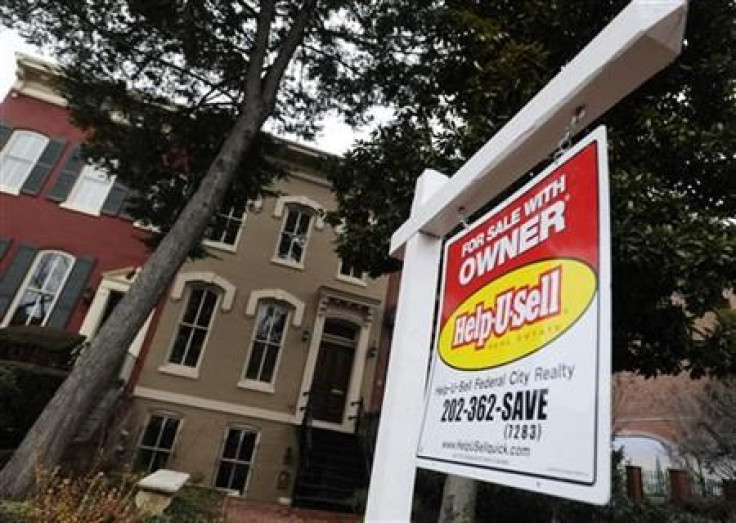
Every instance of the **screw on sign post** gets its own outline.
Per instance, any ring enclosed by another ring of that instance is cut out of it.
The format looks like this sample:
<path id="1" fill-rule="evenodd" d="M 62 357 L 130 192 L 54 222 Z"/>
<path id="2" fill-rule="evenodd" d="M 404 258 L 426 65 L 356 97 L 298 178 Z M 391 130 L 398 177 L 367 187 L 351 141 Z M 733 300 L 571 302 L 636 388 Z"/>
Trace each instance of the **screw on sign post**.
<path id="1" fill-rule="evenodd" d="M 441 190 L 427 191 L 420 197 L 416 197 L 410 218 L 393 234 L 390 253 L 406 258 L 399 299 L 397 316 L 387 379 L 387 387 L 379 430 L 366 512 L 366 521 L 409 521 L 416 464 L 437 468 L 436 443 L 423 438 L 419 461 L 416 454 L 425 407 L 420 398 L 424 392 L 424 374 L 430 346 L 425 340 L 431 333 L 435 291 L 427 292 L 426 287 L 434 287 L 434 281 L 423 268 L 430 264 L 438 266 L 441 239 L 460 223 L 459 210 L 471 215 L 551 153 L 565 132 L 572 117 L 578 115 L 577 128 L 583 129 L 650 77 L 673 61 L 680 53 L 685 24 L 687 0 L 634 0 L 508 123 L 443 185 L 435 179 L 434 189 L 441 185 Z M 518 280 L 502 282 L 508 285 L 485 291 L 486 299 L 477 300 L 474 311 L 467 311 L 462 329 L 457 317 L 445 316 L 445 324 L 452 317 L 454 329 L 451 336 L 450 347 L 457 341 L 458 351 L 466 350 L 471 343 L 494 343 L 477 324 L 498 313 L 489 314 L 487 300 L 494 301 L 505 292 L 514 293 L 514 298 L 528 306 L 531 294 L 539 297 L 540 305 L 536 307 L 536 298 L 532 298 L 533 309 L 541 315 L 541 301 L 546 300 L 545 315 L 554 320 L 553 292 L 565 285 L 565 273 L 574 273 L 580 282 L 596 285 L 589 300 L 601 306 L 595 319 L 598 325 L 605 324 L 609 305 L 599 291 L 608 292 L 607 267 L 610 262 L 607 258 L 606 245 L 598 241 L 597 256 L 587 252 L 580 257 L 572 253 L 570 262 L 550 267 L 535 266 L 533 273 L 517 274 Z M 543 392 L 544 387 L 528 387 L 524 389 L 515 380 L 516 389 L 504 391 L 494 402 L 501 402 L 489 409 L 489 397 L 493 376 L 487 376 L 489 389 L 483 402 L 484 416 L 503 416 L 506 407 L 515 417 L 514 422 L 533 417 L 541 438 L 547 437 L 546 429 L 535 421 L 551 414 L 555 408 L 551 391 Z M 563 479 L 537 478 L 534 483 L 515 486 L 539 490 L 553 489 L 558 495 L 567 495 L 557 488 L 572 476 L 577 498 L 601 503 L 607 498 L 606 486 L 601 484 L 604 463 L 598 460 L 592 470 L 579 463 L 571 469 L 557 470 Z M 470 394 L 472 390 L 464 391 L 469 397 L 456 396 L 453 413 L 465 419 L 453 423 L 477 425 L 480 434 L 484 424 L 476 421 L 480 407 L 480 394 Z M 596 449 L 588 452 L 589 456 L 601 456 L 599 451 L 606 426 L 610 405 L 606 404 L 610 390 L 603 390 L 609 385 L 599 382 L 598 420 L 595 425 Z M 440 451 L 459 455 L 450 459 L 455 461 L 466 459 L 468 453 L 484 453 L 494 443 L 479 437 L 473 439 L 465 449 Z M 556 235 L 561 219 L 550 207 L 545 218 L 545 235 Z M 504 438 L 514 437 L 519 424 L 519 437 L 526 425 L 527 442 L 531 433 L 530 423 L 509 423 L 502 427 Z M 518 360 L 522 363 L 552 350 L 540 347 L 516 349 L 521 351 Z M 588 142 L 576 147 L 594 146 L 599 159 L 603 150 L 594 142 L 606 139 L 601 129 L 588 138 Z M 477 467 L 471 474 L 465 465 L 450 462 L 445 469 L 478 478 Z M 537 244 L 528 248 L 529 256 L 548 242 L 540 241 L 542 218 L 540 213 L 536 234 Z M 549 189 L 550 197 L 542 204 L 546 208 L 565 196 L 564 191 Z M 495 283 L 470 278 L 470 269 L 466 268 L 467 286 L 479 285 L 478 292 L 483 293 L 482 287 Z M 570 155 L 563 155 L 541 177 L 555 177 L 554 170 L 569 159 Z M 486 373 L 513 361 L 481 361 Z M 528 224 L 533 215 L 519 217 L 526 218 L 525 245 L 532 241 L 534 223 Z M 525 478 L 535 478 L 536 457 L 526 463 Z M 598 214 L 596 232 L 607 230 L 607 216 Z M 423 288 L 427 296 L 417 302 L 417 293 L 405 294 L 404 289 Z M 567 311 L 568 330 L 580 324 L 580 318 L 570 320 L 575 314 Z M 599 353 L 598 365 L 610 366 L 610 355 Z M 515 470 L 496 471 L 493 481 L 503 481 L 497 474 L 518 475 Z M 599 265 L 592 270 L 593 281 L 586 269 L 593 256 Z M 562 380 L 571 373 L 569 367 L 556 369 Z M 528 328 L 538 318 L 525 317 L 523 324 Z M 526 298 L 516 298 L 525 284 L 528 288 Z M 446 412 L 440 412 L 440 418 L 451 415 L 452 397 Z M 456 385 L 455 395 L 459 393 L 461 379 L 444 385 Z M 593 477 L 591 494 L 582 494 Z M 506 377 L 506 386 L 510 386 L 510 373 L 498 372 Z M 427 387 L 428 407 L 431 402 L 432 387 Z M 602 204 L 605 195 L 600 193 L 596 200 Z M 458 399 L 469 402 L 460 409 Z M 497 469 L 510 464 L 490 464 Z M 584 316 L 588 308 L 576 304 L 584 309 L 580 314 Z M 433 364 L 433 374 L 438 366 L 437 359 Z M 511 398 L 506 401 L 506 392 L 512 392 Z M 474 421 L 467 421 L 472 410 Z M 557 468 L 553 463 L 542 467 Z M 545 264 L 541 258 L 533 263 Z M 473 395 L 475 407 L 469 405 Z M 444 398 L 439 407 L 444 411 Z M 521 396 L 512 395 L 521 390 Z M 460 361 L 459 366 L 469 363 Z"/>

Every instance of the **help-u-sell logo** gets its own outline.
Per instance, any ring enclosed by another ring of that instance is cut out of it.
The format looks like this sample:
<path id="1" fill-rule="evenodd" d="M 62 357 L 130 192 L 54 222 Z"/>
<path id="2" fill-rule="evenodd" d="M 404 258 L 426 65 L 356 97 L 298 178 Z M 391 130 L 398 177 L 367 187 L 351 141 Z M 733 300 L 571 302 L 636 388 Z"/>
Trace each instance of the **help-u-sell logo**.
<path id="1" fill-rule="evenodd" d="M 542 350 L 566 332 L 581 318 L 596 296 L 598 283 L 599 247 L 597 152 L 594 144 L 590 144 L 544 177 L 538 177 L 449 241 L 446 245 L 438 344 L 439 355 L 445 364 L 460 370 L 482 370 L 501 366 Z"/>
<path id="2" fill-rule="evenodd" d="M 477 370 L 491 368 L 506 364 L 538 351 L 565 332 L 585 312 L 596 291 L 596 277 L 594 271 L 583 262 L 570 259 L 551 259 L 530 264 L 517 269 L 492 282 L 475 293 L 459 306 L 442 328 L 439 343 L 440 355 L 444 362 L 453 367 L 465 370 Z"/>

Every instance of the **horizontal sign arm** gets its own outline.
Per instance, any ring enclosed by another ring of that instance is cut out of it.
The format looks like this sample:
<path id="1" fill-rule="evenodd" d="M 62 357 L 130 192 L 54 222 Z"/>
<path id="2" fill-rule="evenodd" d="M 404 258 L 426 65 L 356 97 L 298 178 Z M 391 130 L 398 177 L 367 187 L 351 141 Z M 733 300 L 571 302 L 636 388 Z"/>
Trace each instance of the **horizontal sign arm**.
<path id="1" fill-rule="evenodd" d="M 470 215 L 536 165 L 553 151 L 564 134 L 572 117 L 578 114 L 577 129 L 582 130 L 620 100 L 675 59 L 680 54 L 685 25 L 687 0 L 634 0 L 568 64 L 511 120 L 453 175 L 443 189 L 418 209 L 392 236 L 390 254 L 402 258 L 405 243 L 419 231 L 442 238 L 460 222 L 459 211 Z"/>

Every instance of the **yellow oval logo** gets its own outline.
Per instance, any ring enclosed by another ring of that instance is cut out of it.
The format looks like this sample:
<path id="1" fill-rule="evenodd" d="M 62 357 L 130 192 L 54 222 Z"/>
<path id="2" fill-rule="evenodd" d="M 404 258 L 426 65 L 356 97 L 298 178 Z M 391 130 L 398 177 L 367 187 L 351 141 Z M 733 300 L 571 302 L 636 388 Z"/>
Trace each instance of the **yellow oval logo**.
<path id="1" fill-rule="evenodd" d="M 454 368 L 465 370 L 480 370 L 501 366 L 534 353 L 559 336 L 575 323 L 588 307 L 596 291 L 596 275 L 588 265 L 580 261 L 568 259 L 552 259 L 533 263 L 514 270 L 491 282 L 466 299 L 450 316 L 441 331 L 439 341 L 439 354 L 444 362 Z"/>

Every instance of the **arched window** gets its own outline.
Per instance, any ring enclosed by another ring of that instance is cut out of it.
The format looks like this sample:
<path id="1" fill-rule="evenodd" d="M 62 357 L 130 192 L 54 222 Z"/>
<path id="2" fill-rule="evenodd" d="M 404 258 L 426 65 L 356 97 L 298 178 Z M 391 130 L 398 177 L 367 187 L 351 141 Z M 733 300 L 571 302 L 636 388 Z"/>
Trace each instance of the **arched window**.
<path id="1" fill-rule="evenodd" d="M 188 286 L 186 303 L 182 313 L 168 358 L 168 363 L 193 368 L 198 368 L 211 327 L 215 312 L 219 304 L 221 292 L 216 288 L 211 286 L 195 284 Z"/>
<path id="2" fill-rule="evenodd" d="M 278 199 L 274 208 L 274 217 L 283 218 L 280 232 L 273 261 L 299 268 L 303 268 L 306 249 L 313 223 L 315 228 L 322 229 L 324 225 L 323 215 L 324 211 L 320 204 L 304 196 L 283 196 Z"/>
<path id="3" fill-rule="evenodd" d="M 20 288 L 6 317 L 5 325 L 45 325 L 53 309 L 75 261 L 74 257 L 65 253 L 57 251 L 42 251 L 37 254 L 33 264 Z"/>
<path id="4" fill-rule="evenodd" d="M 265 385 L 272 391 L 278 364 L 282 351 L 290 310 L 282 303 L 263 300 L 259 304 L 243 378 L 245 385 Z"/>
<path id="5" fill-rule="evenodd" d="M 23 130 L 16 130 L 11 136 L 6 145 L 0 153 L 0 188 L 17 195 L 49 142 L 48 137 L 35 132 Z"/>

